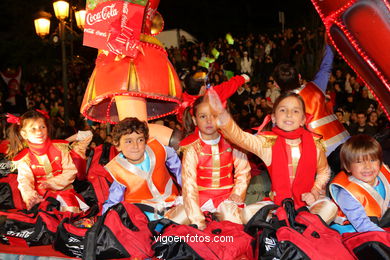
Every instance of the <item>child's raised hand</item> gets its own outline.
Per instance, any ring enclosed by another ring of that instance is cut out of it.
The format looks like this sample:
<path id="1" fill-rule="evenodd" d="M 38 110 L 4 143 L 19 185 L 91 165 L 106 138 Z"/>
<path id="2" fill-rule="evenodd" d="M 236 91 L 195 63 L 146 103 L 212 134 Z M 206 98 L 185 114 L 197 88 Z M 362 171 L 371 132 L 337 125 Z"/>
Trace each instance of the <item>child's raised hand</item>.
<path id="1" fill-rule="evenodd" d="M 221 101 L 218 95 L 214 89 L 212 88 L 210 88 L 207 93 L 207 99 L 210 105 L 210 107 L 212 110 L 213 114 L 219 115 L 220 114 L 225 110 Z"/>
<path id="2" fill-rule="evenodd" d="M 301 195 L 302 201 L 306 202 L 309 206 L 313 204 L 316 200 L 315 196 L 310 192 L 306 193 L 304 193 Z"/>
<path id="3" fill-rule="evenodd" d="M 229 114 L 225 109 L 218 95 L 215 90 L 211 88 L 212 89 L 209 89 L 207 93 L 206 100 L 208 100 L 212 114 L 214 114 L 218 119 L 218 125 L 224 125 L 228 122 L 229 116 Z"/>

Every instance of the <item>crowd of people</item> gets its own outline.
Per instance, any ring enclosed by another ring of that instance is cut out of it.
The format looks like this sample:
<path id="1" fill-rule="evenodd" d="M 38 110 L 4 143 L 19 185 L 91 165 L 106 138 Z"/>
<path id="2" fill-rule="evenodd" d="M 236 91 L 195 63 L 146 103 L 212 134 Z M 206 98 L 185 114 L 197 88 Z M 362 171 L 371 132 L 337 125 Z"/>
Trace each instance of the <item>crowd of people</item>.
<path id="1" fill-rule="evenodd" d="M 112 180 L 104 201 L 99 201 L 99 214 L 109 214 L 118 203 L 124 202 L 145 204 L 154 208 L 153 214 L 146 215 L 150 221 L 163 217 L 180 224 L 193 224 L 200 230 L 206 230 L 208 220 L 204 212 L 213 212 L 218 220 L 226 220 L 238 224 L 245 224 L 264 204 L 262 200 L 246 206 L 244 202 L 254 165 L 261 159 L 263 169 L 268 171 L 272 184 L 267 197 L 278 205 L 282 205 L 285 199 L 292 198 L 296 208 L 306 207 L 340 232 L 384 231 L 380 225 L 368 217 L 375 217 L 380 220 L 389 205 L 380 204 L 381 210 L 373 210 L 375 204 L 384 201 L 389 202 L 390 173 L 381 154 L 389 148 L 389 121 L 377 102 L 363 83 L 328 45 L 321 28 L 311 32 L 306 27 L 270 35 L 262 34 L 236 38 L 233 43 L 223 38 L 208 42 L 191 43 L 182 38 L 179 47 L 167 47 L 168 56 L 183 83 L 183 91 L 188 93 L 193 84 L 197 84 L 193 94 L 194 99 L 185 110 L 183 117 L 169 116 L 162 119 L 163 124 L 186 134 L 179 147 L 180 158 L 174 149 L 159 142 L 158 137 L 150 136 L 147 123 L 134 118 L 125 118 L 115 125 L 98 123 L 82 118 L 78 110 L 93 66 L 79 63 L 69 65 L 69 124 L 65 124 L 63 89 L 58 82 L 58 70 L 42 70 L 20 86 L 4 96 L 3 111 L 8 113 L 8 126 L 3 119 L 3 139 L 9 138 L 8 155 L 18 167 L 18 188 L 28 211 L 51 194 L 60 201 L 61 211 L 86 212 L 90 209 L 82 197 L 71 186 L 80 171 L 76 158 L 93 163 L 99 144 L 116 147 L 115 157 L 102 148 L 101 152 L 110 154 L 104 165 L 107 174 L 99 177 Z M 363 183 L 365 191 L 375 190 L 382 198 L 369 195 L 353 187 L 354 183 Z M 310 98 L 318 97 L 326 93 L 322 103 L 315 107 L 310 104 Z M 341 155 L 341 165 L 330 165 L 332 156 L 337 156 Z M 66 139 L 75 143 L 71 148 L 53 139 Z M 326 118 L 326 124 L 312 124 L 310 112 L 316 123 Z M 332 202 L 327 189 L 330 182 Z M 54 129 L 48 122 L 49 117 L 53 121 Z M 360 196 L 355 202 L 354 192 Z M 231 98 L 223 94 L 232 92 Z M 7 137 L 4 129 L 9 126 Z M 89 176 L 88 181 L 97 181 Z M 327 129 L 320 128 L 328 123 Z"/>
<path id="2" fill-rule="evenodd" d="M 167 47 L 168 56 L 181 78 L 197 69 L 200 61 L 207 57 L 215 58 L 215 62 L 210 64 L 208 78 L 209 85 L 217 85 L 234 75 L 245 73 L 251 76 L 251 81 L 238 89 L 236 93 L 230 98 L 230 110 L 241 127 L 248 129 L 260 125 L 265 116 L 270 113 L 273 103 L 280 93 L 280 89 L 274 83 L 272 73 L 276 65 L 281 62 L 293 63 L 301 75 L 301 84 L 313 78 L 322 58 L 324 42 L 324 32 L 322 28 L 311 31 L 303 27 L 295 30 L 289 29 L 282 33 L 250 35 L 236 38 L 234 44 L 228 44 L 227 40 L 222 37 L 209 42 L 188 43 L 183 36 L 178 47 Z M 326 91 L 330 107 L 351 134 L 364 133 L 375 135 L 386 127 L 388 121 L 377 101 L 373 97 L 368 89 L 340 57 L 336 55 L 333 64 L 333 68 Z M 9 91 L 3 82 L 2 87 L 2 101 L 1 112 L 3 116 L 5 112 L 21 114 L 28 109 L 41 109 L 49 112 L 56 125 L 64 125 L 64 115 L 63 88 L 61 84 L 61 69 L 59 65 L 48 68 L 39 68 L 30 74 L 23 74 L 22 84 L 14 91 Z M 91 127 L 94 131 L 94 144 L 100 144 L 109 136 L 111 127 L 84 120 L 79 111 L 85 89 L 93 69 L 93 60 L 89 63 L 72 63 L 68 64 L 69 85 L 68 89 L 69 127 L 58 129 L 54 136 L 60 138 L 76 132 L 76 129 L 84 130 Z M 165 125 L 172 128 L 182 128 L 175 116 L 163 118 Z M 216 59 L 212 54 L 213 49 L 218 50 L 219 55 Z M 2 120 L 2 133 L 4 138 L 5 121 Z M 59 129 L 69 131 L 68 133 L 60 133 Z"/>

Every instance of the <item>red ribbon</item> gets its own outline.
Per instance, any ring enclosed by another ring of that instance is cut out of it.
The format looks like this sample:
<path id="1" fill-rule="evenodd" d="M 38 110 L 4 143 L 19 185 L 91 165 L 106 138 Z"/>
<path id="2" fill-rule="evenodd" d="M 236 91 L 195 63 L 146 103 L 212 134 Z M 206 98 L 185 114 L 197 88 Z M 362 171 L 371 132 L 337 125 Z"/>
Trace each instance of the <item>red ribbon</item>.
<path id="1" fill-rule="evenodd" d="M 121 25 L 116 23 L 112 23 L 112 28 L 110 32 L 107 40 L 107 44 L 109 51 L 117 55 L 126 53 L 126 55 L 132 58 L 136 58 L 138 54 L 139 50 L 140 40 L 136 38 L 133 29 L 123 25 L 121 29 L 117 28 Z"/>
<path id="2" fill-rule="evenodd" d="M 20 117 L 18 117 L 14 115 L 8 113 L 6 114 L 7 120 L 7 122 L 10 123 L 20 125 Z"/>
<path id="3" fill-rule="evenodd" d="M 49 119 L 50 117 L 47 111 L 36 109 L 36 111 L 42 114 L 45 118 Z"/>

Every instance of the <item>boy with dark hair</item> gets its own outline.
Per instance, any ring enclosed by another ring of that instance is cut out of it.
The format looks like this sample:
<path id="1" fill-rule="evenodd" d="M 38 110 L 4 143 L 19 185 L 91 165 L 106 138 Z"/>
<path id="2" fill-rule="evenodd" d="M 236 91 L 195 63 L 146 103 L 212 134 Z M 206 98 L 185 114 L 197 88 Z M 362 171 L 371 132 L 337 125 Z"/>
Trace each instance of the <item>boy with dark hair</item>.
<path id="1" fill-rule="evenodd" d="M 113 143 L 117 148 L 120 153 L 109 162 L 105 167 L 114 180 L 110 188 L 110 193 L 108 199 L 103 206 L 103 213 L 110 207 L 120 202 L 125 201 L 129 203 L 140 203 L 148 205 L 159 211 L 164 210 L 169 207 L 174 206 L 179 193 L 170 172 L 174 175 L 177 183 L 181 186 L 181 163 L 179 158 L 173 148 L 163 145 L 153 138 L 149 140 L 149 130 L 146 122 L 141 121 L 134 117 L 132 118 L 126 118 L 118 123 L 114 128 L 112 133 Z"/>

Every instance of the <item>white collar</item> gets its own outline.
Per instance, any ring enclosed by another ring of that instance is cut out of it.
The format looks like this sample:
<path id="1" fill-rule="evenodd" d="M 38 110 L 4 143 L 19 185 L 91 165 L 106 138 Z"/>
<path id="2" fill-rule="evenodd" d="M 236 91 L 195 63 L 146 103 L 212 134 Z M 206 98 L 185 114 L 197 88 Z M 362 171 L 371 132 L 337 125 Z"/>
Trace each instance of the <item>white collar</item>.
<path id="1" fill-rule="evenodd" d="M 219 143 L 221 136 L 220 134 L 216 139 L 208 140 L 203 139 L 201 135 L 201 133 L 199 130 L 198 134 L 199 132 L 199 136 L 202 141 L 209 145 L 214 145 Z"/>

